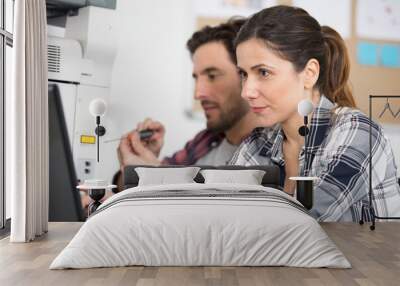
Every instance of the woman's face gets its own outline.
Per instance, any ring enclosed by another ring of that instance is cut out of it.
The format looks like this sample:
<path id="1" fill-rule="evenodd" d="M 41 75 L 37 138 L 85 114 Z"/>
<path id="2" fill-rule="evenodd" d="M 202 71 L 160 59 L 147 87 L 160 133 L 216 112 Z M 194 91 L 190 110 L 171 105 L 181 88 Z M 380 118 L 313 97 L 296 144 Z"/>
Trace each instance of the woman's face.
<path id="1" fill-rule="evenodd" d="M 300 100 L 304 98 L 305 92 L 302 72 L 296 72 L 292 63 L 278 56 L 276 52 L 267 47 L 265 43 L 259 39 L 252 38 L 238 45 L 236 51 L 238 68 L 242 81 L 242 97 L 248 101 L 251 108 L 260 118 L 263 125 L 268 127 L 278 123 L 283 123 L 293 116 L 297 116 L 297 105 Z"/>

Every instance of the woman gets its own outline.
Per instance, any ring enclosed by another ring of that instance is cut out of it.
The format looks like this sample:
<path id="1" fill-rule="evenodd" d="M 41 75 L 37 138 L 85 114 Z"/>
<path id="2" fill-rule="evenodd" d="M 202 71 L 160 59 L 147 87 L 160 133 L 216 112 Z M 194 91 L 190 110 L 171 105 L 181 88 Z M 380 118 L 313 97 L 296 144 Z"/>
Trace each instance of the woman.
<path id="1" fill-rule="evenodd" d="M 322 26 L 303 9 L 286 6 L 276 6 L 259 11 L 247 21 L 238 34 L 235 41 L 238 70 L 242 79 L 242 95 L 249 103 L 252 109 L 261 119 L 265 128 L 258 128 L 243 142 L 230 163 L 239 165 L 270 164 L 278 164 L 283 172 L 283 184 L 285 193 L 293 194 L 296 185 L 287 178 L 304 173 L 305 167 L 310 176 L 318 176 L 314 189 L 314 206 L 310 213 L 320 221 L 359 221 L 361 217 L 361 206 L 368 203 L 369 177 L 369 130 L 370 122 L 367 116 L 357 110 L 348 82 L 349 72 L 349 60 L 344 42 L 338 33 L 330 27 Z M 383 134 L 382 128 L 372 121 L 373 149 L 373 193 L 375 213 L 380 216 L 400 216 L 400 188 L 397 182 L 394 157 L 389 143 Z M 299 129 L 303 124 L 303 119 L 298 113 L 297 108 L 299 101 L 309 98 L 315 106 L 311 118 L 307 147 L 304 151 L 304 137 L 299 135 Z M 304 153 L 308 156 L 309 166 L 304 166 Z"/>

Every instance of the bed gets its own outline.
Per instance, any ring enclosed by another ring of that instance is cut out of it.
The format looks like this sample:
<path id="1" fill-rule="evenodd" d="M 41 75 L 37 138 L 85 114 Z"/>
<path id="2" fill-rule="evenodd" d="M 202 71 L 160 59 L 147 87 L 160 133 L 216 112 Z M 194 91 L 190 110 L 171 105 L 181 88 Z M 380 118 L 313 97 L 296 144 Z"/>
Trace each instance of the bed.
<path id="1" fill-rule="evenodd" d="M 311 267 L 350 268 L 350 263 L 322 229 L 316 220 L 310 216 L 300 203 L 277 188 L 273 188 L 269 178 L 268 184 L 263 178 L 264 185 L 203 182 L 136 186 L 128 185 L 128 189 L 107 199 L 86 222 L 72 240 L 50 265 L 50 269 L 109 267 L 136 265 L 153 266 L 276 266 Z"/>

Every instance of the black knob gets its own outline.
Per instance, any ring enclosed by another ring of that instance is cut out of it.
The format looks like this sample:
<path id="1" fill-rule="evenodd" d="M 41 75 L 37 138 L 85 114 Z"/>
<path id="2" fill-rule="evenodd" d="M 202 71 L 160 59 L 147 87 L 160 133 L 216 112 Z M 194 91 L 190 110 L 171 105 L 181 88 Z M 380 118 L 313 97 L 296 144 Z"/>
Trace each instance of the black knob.
<path id="1" fill-rule="evenodd" d="M 95 134 L 99 136 L 101 136 L 105 135 L 106 131 L 105 127 L 100 125 L 101 126 L 97 126 L 95 130 Z"/>
<path id="2" fill-rule="evenodd" d="M 301 126 L 298 131 L 301 136 L 304 136 L 308 135 L 309 131 L 309 128 L 306 126 Z"/>

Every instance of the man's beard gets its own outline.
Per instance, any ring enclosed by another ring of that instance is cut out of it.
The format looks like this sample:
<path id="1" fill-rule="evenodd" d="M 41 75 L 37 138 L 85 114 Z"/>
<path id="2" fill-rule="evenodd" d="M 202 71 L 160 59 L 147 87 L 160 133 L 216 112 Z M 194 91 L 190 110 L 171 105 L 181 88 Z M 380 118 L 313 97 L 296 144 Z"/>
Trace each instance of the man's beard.
<path id="1" fill-rule="evenodd" d="M 218 120 L 214 122 L 207 121 L 207 129 L 211 131 L 219 133 L 220 132 L 225 132 L 230 129 L 248 112 L 249 108 L 247 103 L 243 100 L 238 100 L 232 105 L 225 109 L 222 109 L 219 105 L 220 114 Z"/>

